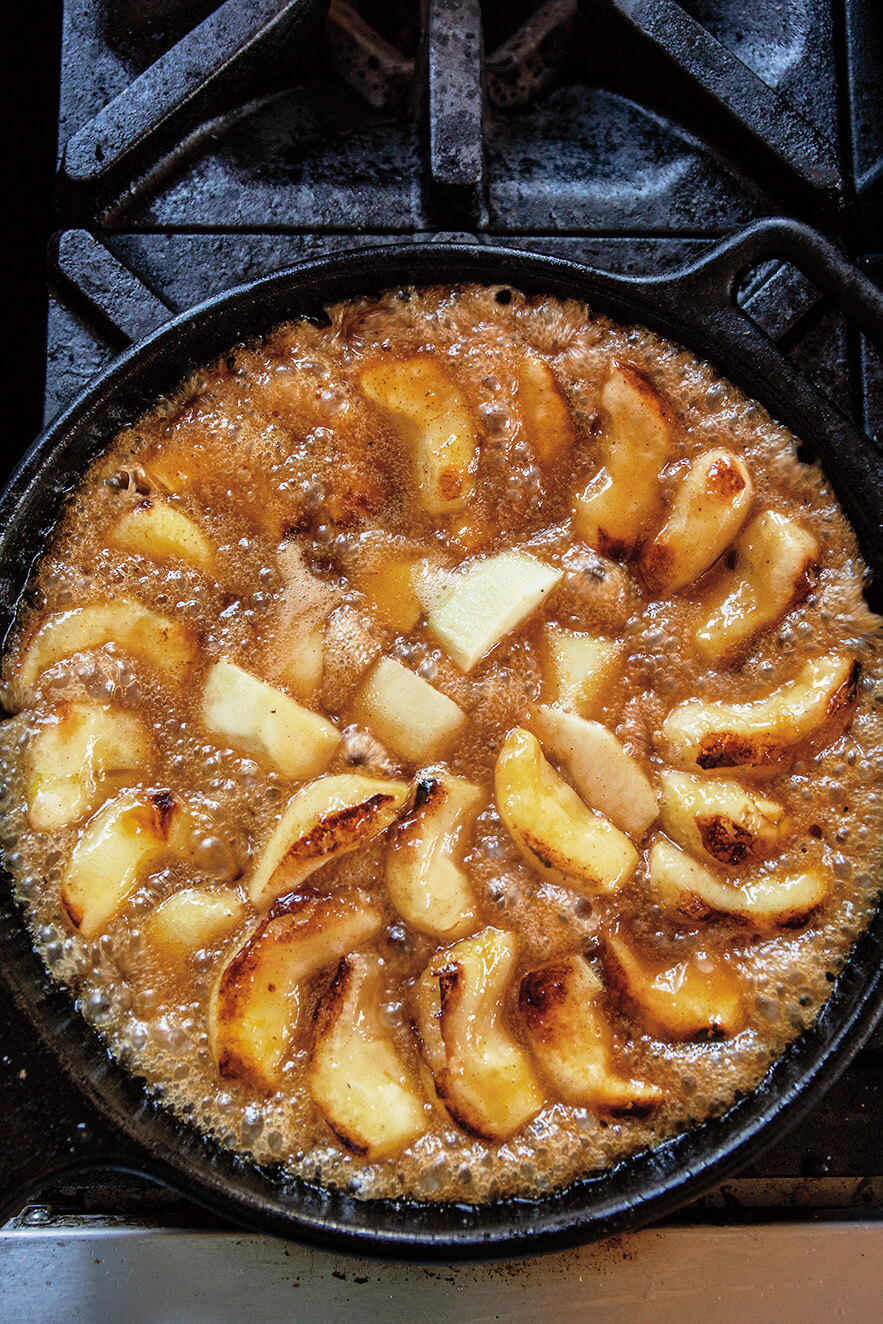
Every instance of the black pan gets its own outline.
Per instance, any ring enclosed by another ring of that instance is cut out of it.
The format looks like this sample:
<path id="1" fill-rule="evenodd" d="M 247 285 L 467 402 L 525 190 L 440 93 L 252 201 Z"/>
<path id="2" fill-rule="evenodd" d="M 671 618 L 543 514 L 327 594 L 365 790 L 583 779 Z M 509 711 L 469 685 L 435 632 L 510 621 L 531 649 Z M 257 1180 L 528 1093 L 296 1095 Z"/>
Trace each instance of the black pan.
<path id="1" fill-rule="evenodd" d="M 612 1234 L 667 1214 L 745 1163 L 808 1110 L 866 1039 L 883 1004 L 883 909 L 858 943 L 816 1025 L 786 1052 L 755 1090 L 722 1115 L 612 1169 L 539 1201 L 504 1201 L 482 1207 L 353 1200 L 250 1164 L 207 1139 L 149 1097 L 142 1083 L 109 1058 L 98 1035 L 79 1017 L 69 993 L 51 980 L 34 952 L 7 877 L 0 891 L 0 1110 L 5 1130 L 0 1152 L 0 1219 L 52 1174 L 98 1166 L 121 1168 L 147 1175 L 246 1225 L 353 1251 L 420 1258 L 528 1254 Z M 883 296 L 820 235 L 794 222 L 771 220 L 755 224 L 721 244 L 695 265 L 670 276 L 637 280 L 600 273 L 572 262 L 488 246 L 433 243 L 359 251 L 295 267 L 218 297 L 166 325 L 120 356 L 32 447 L 0 500 L 0 615 L 7 630 L 32 567 L 56 523 L 66 495 L 101 447 L 193 368 L 293 317 L 316 315 L 331 301 L 408 284 L 485 282 L 582 300 L 618 321 L 643 323 L 706 358 L 784 422 L 820 458 L 878 579 L 883 579 L 883 457 L 735 305 L 736 290 L 745 271 L 769 257 L 787 259 L 802 269 L 864 331 L 883 344 Z"/>

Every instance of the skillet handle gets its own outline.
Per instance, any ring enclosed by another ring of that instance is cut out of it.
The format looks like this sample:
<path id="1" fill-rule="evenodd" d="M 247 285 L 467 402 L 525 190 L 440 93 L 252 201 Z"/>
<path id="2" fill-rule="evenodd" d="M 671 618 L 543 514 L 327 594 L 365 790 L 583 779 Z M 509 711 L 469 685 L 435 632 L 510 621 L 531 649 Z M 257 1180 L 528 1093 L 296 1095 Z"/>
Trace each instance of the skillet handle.
<path id="1" fill-rule="evenodd" d="M 865 558 L 877 578 L 883 580 L 883 533 L 878 513 L 883 503 L 883 451 L 829 400 L 735 301 L 744 274 L 760 262 L 771 259 L 787 260 L 799 268 L 874 342 L 883 348 L 883 292 L 821 235 L 804 224 L 784 218 L 773 218 L 755 223 L 733 235 L 692 266 L 647 284 L 681 323 L 688 309 L 692 326 L 706 342 L 708 355 L 723 374 L 763 400 L 773 414 L 816 454 L 863 547 Z"/>

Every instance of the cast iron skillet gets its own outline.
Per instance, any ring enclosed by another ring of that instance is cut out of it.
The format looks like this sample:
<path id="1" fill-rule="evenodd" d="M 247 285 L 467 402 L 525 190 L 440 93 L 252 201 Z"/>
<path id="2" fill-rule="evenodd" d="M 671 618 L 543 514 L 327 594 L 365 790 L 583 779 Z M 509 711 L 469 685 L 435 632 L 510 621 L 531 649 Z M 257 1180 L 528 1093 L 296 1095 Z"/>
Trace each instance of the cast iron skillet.
<path id="1" fill-rule="evenodd" d="M 79 1016 L 67 991 L 52 983 L 31 945 L 7 878 L 0 892 L 0 1109 L 6 1129 L 0 1152 L 0 1219 L 51 1174 L 100 1165 L 146 1173 L 245 1225 L 352 1251 L 423 1258 L 527 1254 L 609 1235 L 665 1215 L 753 1157 L 806 1111 L 866 1039 L 883 1004 L 883 908 L 859 942 L 814 1027 L 786 1052 L 757 1088 L 725 1113 L 603 1174 L 539 1201 L 508 1200 L 482 1207 L 355 1201 L 250 1164 L 216 1145 L 149 1098 L 141 1082 L 108 1057 L 98 1036 Z M 407 284 L 482 282 L 586 300 L 592 308 L 625 323 L 640 322 L 682 343 L 758 399 L 820 457 L 874 571 L 883 571 L 883 456 L 791 364 L 738 308 L 734 298 L 742 274 L 762 260 L 779 256 L 795 263 L 866 332 L 883 343 L 883 295 L 818 234 L 795 223 L 775 219 L 757 223 L 721 244 L 698 263 L 670 277 L 635 279 L 602 274 L 566 260 L 471 244 L 434 243 L 360 251 L 295 267 L 220 296 L 164 326 L 118 358 L 38 441 L 23 460 L 0 502 L 0 614 L 7 629 L 28 575 L 81 471 L 114 434 L 196 366 L 290 318 L 318 314 L 329 301 Z"/>

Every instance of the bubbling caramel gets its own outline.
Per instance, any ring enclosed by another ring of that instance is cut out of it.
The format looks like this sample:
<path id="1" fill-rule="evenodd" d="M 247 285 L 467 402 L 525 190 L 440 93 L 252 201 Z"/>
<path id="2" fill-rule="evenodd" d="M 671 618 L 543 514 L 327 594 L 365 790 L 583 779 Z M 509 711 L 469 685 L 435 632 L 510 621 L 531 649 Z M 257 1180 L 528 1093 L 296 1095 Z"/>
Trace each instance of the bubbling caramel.
<path id="1" fill-rule="evenodd" d="M 145 1079 L 152 1094 L 226 1146 L 353 1195 L 468 1201 L 543 1194 L 726 1110 L 814 1019 L 878 899 L 883 755 L 881 623 L 861 597 L 865 570 L 852 533 L 819 469 L 797 462 L 795 439 L 708 365 L 641 328 L 622 328 L 574 303 L 473 286 L 398 291 L 329 308 L 327 326 L 292 323 L 204 368 L 114 440 L 81 479 L 38 566 L 3 661 L 3 854 L 41 956 L 121 1063 Z"/>

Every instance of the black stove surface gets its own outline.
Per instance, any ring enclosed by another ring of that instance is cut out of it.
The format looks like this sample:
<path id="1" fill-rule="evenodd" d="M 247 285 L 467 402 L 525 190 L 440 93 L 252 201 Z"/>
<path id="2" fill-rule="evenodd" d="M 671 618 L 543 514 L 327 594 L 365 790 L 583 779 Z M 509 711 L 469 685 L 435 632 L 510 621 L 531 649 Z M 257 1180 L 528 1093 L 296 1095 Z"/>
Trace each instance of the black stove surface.
<path id="1" fill-rule="evenodd" d="M 632 273 L 658 272 L 684 263 L 740 224 L 765 215 L 794 215 L 821 228 L 873 275 L 883 279 L 883 12 L 861 0 L 528 0 L 331 0 L 229 0 L 220 6 L 197 0 L 64 0 L 58 108 L 58 171 L 54 186 L 48 158 L 35 184 L 30 232 L 20 251 L 33 289 L 41 280 L 49 189 L 53 189 L 45 350 L 34 327 L 23 337 L 21 453 L 30 442 L 30 418 L 50 421 L 126 343 L 211 294 L 310 256 L 371 244 L 456 234 L 573 257 L 599 268 Z M 804 1121 L 754 1165 L 689 1210 L 690 1219 L 877 1214 L 883 1206 L 883 1030 Z M 792 266 L 768 263 L 747 278 L 740 297 L 752 316 L 872 437 L 883 436 L 883 377 L 879 357 Z M 210 1216 L 129 1176 L 60 1182 L 23 1212 L 23 1227 L 68 1212 L 100 1212 L 173 1225 L 204 1225 Z M 30 38 L 47 82 L 58 38 L 46 9 Z M 30 129 L 38 146 L 50 96 L 45 88 Z"/>

